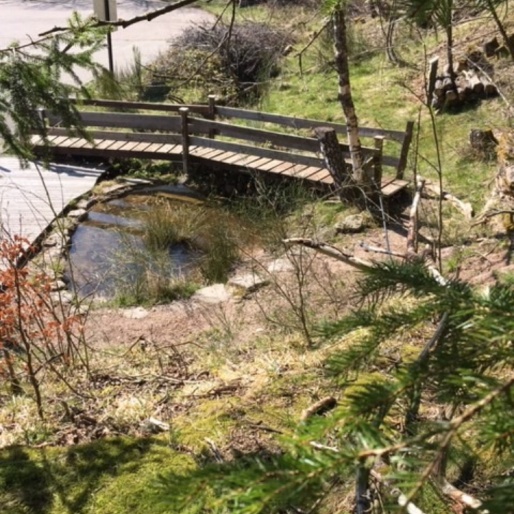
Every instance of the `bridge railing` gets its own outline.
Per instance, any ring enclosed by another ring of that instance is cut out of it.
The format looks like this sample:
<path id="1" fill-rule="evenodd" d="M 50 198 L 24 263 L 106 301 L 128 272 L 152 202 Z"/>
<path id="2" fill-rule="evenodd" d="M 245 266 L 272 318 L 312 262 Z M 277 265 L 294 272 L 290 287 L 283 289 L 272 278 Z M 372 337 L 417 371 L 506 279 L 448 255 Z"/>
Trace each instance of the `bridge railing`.
<path id="1" fill-rule="evenodd" d="M 98 99 L 82 100 L 81 104 L 114 109 L 129 109 L 150 111 L 173 112 L 178 113 L 181 108 L 187 108 L 192 116 L 202 116 L 204 119 L 224 123 L 218 119 L 257 122 L 267 126 L 272 125 L 300 130 L 313 130 L 320 126 L 333 128 L 341 136 L 347 137 L 347 128 L 345 124 L 282 115 L 217 105 L 215 95 L 209 95 L 207 104 L 174 104 L 139 102 L 128 102 Z M 414 122 L 408 121 L 403 131 L 366 127 L 359 127 L 359 133 L 364 142 L 369 141 L 369 146 L 363 145 L 364 158 L 369 160 L 377 155 L 377 147 L 382 147 L 380 140 L 391 143 L 381 158 L 381 165 L 395 169 L 395 178 L 402 179 L 407 165 L 408 154 L 412 140 Z M 262 143 L 270 143 L 306 152 L 317 151 L 315 139 L 301 136 L 295 136 L 306 141 L 303 146 L 299 139 L 291 139 L 287 144 L 281 145 L 275 137 L 278 132 L 267 130 L 253 129 L 239 125 L 236 131 L 229 129 L 235 125 L 229 122 L 222 125 L 211 125 L 207 130 L 210 138 L 221 135 L 243 139 L 243 132 L 238 131 L 245 128 L 246 139 L 253 142 Z M 349 147 L 343 143 L 340 149 L 349 157 Z M 197 122 L 195 128 L 205 133 L 206 124 L 202 125 Z M 289 146 L 288 144 L 301 146 Z"/>
<path id="2" fill-rule="evenodd" d="M 80 102 L 81 119 L 84 126 L 90 129 L 89 134 L 92 139 L 99 139 L 181 144 L 184 169 L 188 169 L 189 149 L 196 146 L 284 161 L 291 161 L 308 166 L 324 166 L 319 154 L 319 143 L 317 139 L 303 135 L 296 135 L 283 131 L 269 130 L 270 125 L 303 131 L 322 126 L 332 128 L 340 135 L 346 136 L 347 128 L 344 124 L 299 118 L 217 105 L 214 96 L 210 96 L 207 105 L 190 105 L 123 101 L 96 99 L 84 100 Z M 362 146 L 366 165 L 375 167 L 374 175 L 379 184 L 383 166 L 395 169 L 395 178 L 402 178 L 406 167 L 409 148 L 412 137 L 413 123 L 409 121 L 404 132 L 364 127 L 359 128 L 361 138 L 373 141 L 373 146 Z M 49 126 L 49 135 L 64 135 L 70 132 L 60 126 L 60 118 L 51 114 L 46 114 Z M 394 143 L 397 150 L 391 155 L 384 155 L 384 141 Z M 348 144 L 340 143 L 340 149 L 348 162 L 350 157 Z M 259 123 L 265 128 L 256 128 L 233 121 Z M 94 106 L 104 110 L 86 111 L 82 109 L 86 106 Z M 130 131 L 120 132 L 122 128 Z"/>

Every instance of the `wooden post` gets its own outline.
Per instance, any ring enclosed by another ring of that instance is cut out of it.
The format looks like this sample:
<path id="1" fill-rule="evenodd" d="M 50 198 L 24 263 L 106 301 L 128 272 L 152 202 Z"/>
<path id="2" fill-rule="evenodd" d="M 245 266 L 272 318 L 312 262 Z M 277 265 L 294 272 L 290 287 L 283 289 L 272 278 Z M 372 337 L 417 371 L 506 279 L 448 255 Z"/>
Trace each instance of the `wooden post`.
<path id="1" fill-rule="evenodd" d="M 383 145 L 385 136 L 374 136 L 374 147 L 376 151 L 374 157 L 374 181 L 377 191 L 381 191 L 382 173 Z"/>
<path id="2" fill-rule="evenodd" d="M 336 132 L 333 128 L 325 127 L 318 127 L 314 129 L 314 133 L 318 140 L 320 145 L 320 151 L 323 157 L 325 164 L 333 179 L 335 184 L 339 190 L 339 195 L 342 199 L 343 193 L 343 187 L 348 175 L 345 160 L 338 141 Z"/>
<path id="3" fill-rule="evenodd" d="M 209 111 L 208 115 L 209 119 L 214 121 L 216 117 L 216 106 L 215 104 L 216 100 L 216 96 L 212 94 L 208 96 L 208 103 Z M 208 136 L 210 139 L 214 139 L 216 134 L 216 129 L 212 129 L 208 131 Z"/>
<path id="4" fill-rule="evenodd" d="M 41 123 L 41 127 L 45 130 L 45 135 L 46 133 L 47 123 L 47 119 L 46 110 L 43 108 L 38 108 L 37 111 L 38 116 Z"/>
<path id="5" fill-rule="evenodd" d="M 185 107 L 180 107 L 179 110 L 181 118 L 181 124 L 182 146 L 182 151 L 183 173 L 188 175 L 189 169 L 189 141 L 188 122 L 188 118 L 189 108 Z"/>
<path id="6" fill-rule="evenodd" d="M 407 159 L 409 150 L 413 135 L 414 123 L 413 121 L 409 121 L 406 126 L 405 135 L 402 146 L 401 151 L 400 157 L 400 161 L 398 165 L 396 177 L 398 179 L 403 179 L 407 163 Z"/>

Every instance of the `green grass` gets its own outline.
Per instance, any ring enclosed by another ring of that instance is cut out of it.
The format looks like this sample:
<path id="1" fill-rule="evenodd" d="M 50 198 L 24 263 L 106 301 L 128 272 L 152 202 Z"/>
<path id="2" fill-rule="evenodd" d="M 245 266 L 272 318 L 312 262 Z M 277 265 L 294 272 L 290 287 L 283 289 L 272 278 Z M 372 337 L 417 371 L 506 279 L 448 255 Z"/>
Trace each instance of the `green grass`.
<path id="1" fill-rule="evenodd" d="M 0 451 L 0 503 L 4 514 L 67 514 L 90 513 L 115 514 L 153 514 L 174 512 L 158 500 L 159 492 L 156 487 L 157 478 L 162 473 L 184 474 L 195 467 L 191 456 L 173 451 L 164 439 L 153 438 L 143 439 L 113 438 L 98 441 L 90 444 L 68 448 L 55 448 L 31 449 L 14 446 Z"/>

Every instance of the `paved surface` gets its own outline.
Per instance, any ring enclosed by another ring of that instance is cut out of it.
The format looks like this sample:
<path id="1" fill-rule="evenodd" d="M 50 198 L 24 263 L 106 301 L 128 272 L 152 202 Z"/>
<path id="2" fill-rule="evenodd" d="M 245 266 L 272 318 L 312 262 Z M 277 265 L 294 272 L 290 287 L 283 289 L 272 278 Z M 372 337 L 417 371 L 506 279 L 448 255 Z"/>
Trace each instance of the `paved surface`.
<path id="1" fill-rule="evenodd" d="M 37 38 L 38 34 L 57 26 L 64 26 L 74 10 L 85 17 L 93 15 L 93 0 L 0 0 L 0 48 L 6 47 L 14 41 L 24 43 Z M 118 29 L 112 36 L 115 68 L 123 68 L 133 63 L 133 47 L 137 46 L 141 54 L 143 64 L 147 63 L 167 47 L 170 40 L 192 25 L 213 19 L 212 15 L 196 8 L 183 8 L 158 17 L 150 22 L 141 22 L 124 29 Z M 170 4 L 157 0 L 117 0 L 118 18 L 125 19 L 164 7 Z M 107 68 L 108 64 L 107 49 L 97 52 L 97 61 Z M 85 73 L 78 73 L 82 80 L 90 79 Z"/>
<path id="2" fill-rule="evenodd" d="M 92 188 L 103 172 L 99 169 L 60 165 L 49 165 L 49 170 L 32 163 L 29 168 L 22 169 L 17 158 L 0 157 L 0 223 L 2 230 L 0 237 L 5 230 L 11 235 L 19 234 L 25 237 L 30 241 L 34 241 L 71 200 L 80 196 Z"/>
<path id="3" fill-rule="evenodd" d="M 0 226 L 12 234 L 20 234 L 32 241 L 39 235 L 68 202 L 91 189 L 102 171 L 77 167 L 51 165 L 49 170 L 39 172 L 35 165 L 21 170 L 18 159 L 0 156 Z M 93 14 L 93 0 L 0 0 L 0 48 L 8 47 L 14 40 L 23 43 L 37 38 L 39 33 L 57 26 L 64 26 L 74 10 L 86 17 Z M 123 68 L 133 63 L 133 47 L 137 46 L 141 54 L 142 62 L 146 63 L 167 48 L 170 40 L 195 23 L 199 23 L 212 19 L 211 15 L 195 8 L 183 8 L 155 19 L 150 22 L 142 22 L 125 29 L 118 29 L 112 36 L 115 68 Z M 118 18 L 126 19 L 167 6 L 166 2 L 155 0 L 117 0 Z M 107 67 L 108 63 L 107 49 L 97 52 L 97 61 Z M 84 73 L 78 73 L 82 80 L 89 80 L 89 76 Z"/>

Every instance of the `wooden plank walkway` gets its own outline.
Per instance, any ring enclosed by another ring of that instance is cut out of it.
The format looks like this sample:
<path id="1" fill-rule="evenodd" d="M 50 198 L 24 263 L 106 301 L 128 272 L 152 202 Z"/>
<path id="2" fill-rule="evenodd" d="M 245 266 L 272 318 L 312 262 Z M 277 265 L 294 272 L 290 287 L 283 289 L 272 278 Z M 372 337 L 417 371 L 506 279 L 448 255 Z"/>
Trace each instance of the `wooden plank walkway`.
<path id="1" fill-rule="evenodd" d="M 62 119 L 54 113 L 42 110 L 37 113 L 45 121 L 47 141 L 43 140 L 40 133 L 32 138 L 35 154 L 47 154 L 104 158 L 136 158 L 152 160 L 181 161 L 183 172 L 188 174 L 195 169 L 190 167 L 190 163 L 221 171 L 256 174 L 263 173 L 305 181 L 313 185 L 332 186 L 334 181 L 324 162 L 319 139 L 315 136 L 316 128 L 325 127 L 346 139 L 347 124 L 312 120 L 216 105 L 215 97 L 210 95 L 207 104 L 185 105 L 119 101 L 95 99 L 81 101 L 79 112 L 81 126 L 87 131 L 88 139 L 79 136 L 76 130 L 67 129 Z M 369 142 L 361 147 L 365 167 L 382 186 L 382 195 L 387 199 L 404 189 L 409 183 L 404 177 L 414 124 L 408 121 L 404 131 L 360 127 L 359 134 Z M 349 145 L 338 141 L 334 146 L 347 163 L 347 169 L 351 169 L 350 150 Z M 87 105 L 93 106 L 94 110 L 83 110 Z"/>
<path id="2" fill-rule="evenodd" d="M 104 170 L 96 168 L 50 164 L 48 170 L 36 163 L 30 163 L 29 168 L 22 168 L 17 158 L 0 156 L 0 220 L 1 230 L 0 237 L 6 234 L 12 235 L 21 235 L 31 242 L 35 241 L 38 237 L 64 208 L 69 202 L 90 190 L 101 176 Z"/>
<path id="3" fill-rule="evenodd" d="M 333 185 L 333 179 L 328 170 L 320 165 L 321 160 L 308 156 L 296 155 L 296 163 L 290 161 L 292 155 L 285 152 L 273 151 L 273 157 L 265 157 L 269 151 L 255 147 L 247 147 L 245 152 L 242 145 L 234 145 L 234 151 L 230 150 L 231 143 L 224 143 L 225 150 L 207 147 L 210 141 L 204 138 L 192 137 L 192 144 L 198 141 L 199 145 L 189 145 L 188 152 L 191 161 L 199 163 L 216 163 L 224 168 L 244 170 L 250 173 L 265 172 L 327 185 Z M 137 158 L 176 161 L 182 160 L 182 145 L 178 143 L 165 143 L 165 136 L 159 143 L 154 143 L 155 135 L 146 137 L 151 141 L 144 141 L 145 134 L 131 133 L 127 139 L 119 139 L 125 135 L 117 133 L 110 139 L 95 139 L 91 142 L 79 137 L 57 135 L 49 136 L 48 141 L 53 153 L 57 155 L 98 156 L 106 158 Z M 391 197 L 408 185 L 408 181 L 393 177 L 382 177 L 382 193 L 384 197 Z M 34 136 L 32 142 L 36 150 L 43 147 L 40 136 Z M 107 132 L 101 134 L 109 137 Z"/>

